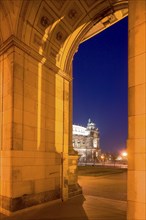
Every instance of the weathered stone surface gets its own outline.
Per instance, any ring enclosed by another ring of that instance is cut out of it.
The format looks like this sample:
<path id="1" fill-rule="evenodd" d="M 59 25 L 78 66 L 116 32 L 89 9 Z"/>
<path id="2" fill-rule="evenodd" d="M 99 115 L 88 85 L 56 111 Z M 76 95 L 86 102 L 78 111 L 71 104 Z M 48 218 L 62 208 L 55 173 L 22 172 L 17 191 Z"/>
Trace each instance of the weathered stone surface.
<path id="1" fill-rule="evenodd" d="M 28 195 L 24 195 L 20 197 L 15 198 L 11 198 L 2 196 L 0 196 L 0 201 L 2 208 L 7 210 L 11 212 L 13 212 L 26 208 L 43 203 L 57 199 L 61 198 L 60 197 L 60 189 L 56 189 L 58 190 L 54 190 L 40 193 L 36 194 Z"/>
<path id="2" fill-rule="evenodd" d="M 72 184 L 74 185 L 69 185 L 69 198 L 71 198 L 78 195 L 82 194 L 82 189 L 80 185 L 78 184 Z"/>

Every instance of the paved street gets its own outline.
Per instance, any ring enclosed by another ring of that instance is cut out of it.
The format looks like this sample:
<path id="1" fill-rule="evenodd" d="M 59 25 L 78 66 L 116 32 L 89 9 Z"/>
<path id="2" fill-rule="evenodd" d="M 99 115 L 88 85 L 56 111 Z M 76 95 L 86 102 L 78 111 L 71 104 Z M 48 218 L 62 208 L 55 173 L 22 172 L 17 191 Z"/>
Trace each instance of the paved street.
<path id="1" fill-rule="evenodd" d="M 79 176 L 79 182 L 81 186 L 82 184 L 84 194 L 80 196 L 77 196 L 63 203 L 59 201 L 57 203 L 53 203 L 49 205 L 48 204 L 44 207 L 40 207 L 16 215 L 12 217 L 9 217 L 2 215 L 0 217 L 1 220 L 56 220 L 126 220 L 126 172 L 124 171 L 121 173 L 117 173 L 109 175 L 95 177 L 93 176 Z"/>
<path id="2" fill-rule="evenodd" d="M 127 189 L 127 184 L 126 186 L 127 178 L 127 173 L 128 172 L 124 171 L 121 173 L 117 173 L 109 175 L 105 175 L 96 177 L 92 176 L 79 176 L 79 183 L 83 188 L 84 195 L 88 195 L 105 198 L 116 200 L 119 200 L 126 201 Z"/>

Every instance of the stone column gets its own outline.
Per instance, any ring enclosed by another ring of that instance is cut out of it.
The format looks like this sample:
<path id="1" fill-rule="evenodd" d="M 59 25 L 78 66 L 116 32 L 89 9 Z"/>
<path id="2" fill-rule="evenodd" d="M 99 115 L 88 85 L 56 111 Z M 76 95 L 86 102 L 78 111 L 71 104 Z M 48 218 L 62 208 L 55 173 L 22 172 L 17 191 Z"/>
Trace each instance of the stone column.
<path id="1" fill-rule="evenodd" d="M 128 211 L 127 220 L 145 220 L 146 216 L 146 0 L 130 0 L 129 3 L 129 66 L 129 107 L 128 118 L 129 122 L 128 145 L 128 164 Z"/>
<path id="2" fill-rule="evenodd" d="M 0 196 L 0 211 L 9 215 L 13 214 L 16 211 L 53 200 L 61 199 L 61 174 L 61 153 L 67 153 L 62 157 L 66 159 L 64 165 L 63 172 L 67 177 L 68 161 L 68 143 L 66 147 L 66 152 L 63 148 L 63 128 L 64 124 L 63 117 L 63 78 L 53 71 L 48 68 L 49 62 L 45 66 L 45 60 L 38 54 L 27 54 L 27 47 L 23 49 L 21 43 L 18 45 L 13 45 L 13 41 L 18 44 L 14 37 L 12 42 L 10 41 L 8 45 L 12 45 L 8 50 L 1 51 L 0 62 L 0 68 L 1 72 L 0 81 L 0 138 Z M 66 194 L 68 195 L 68 190 Z"/>
<path id="3" fill-rule="evenodd" d="M 69 135 L 69 154 L 72 155 L 78 155 L 78 153 L 73 149 L 72 138 L 72 131 L 73 119 L 72 121 L 73 114 L 72 116 L 73 112 L 72 114 L 73 110 L 73 86 L 72 81 L 70 81 L 69 90 L 69 132 L 70 130 Z"/>
<path id="4" fill-rule="evenodd" d="M 14 65 L 13 64 L 13 48 L 9 49 L 0 56 L 0 212 L 2 212 L 6 205 L 9 209 L 9 202 L 6 201 L 8 197 L 12 198 L 12 183 L 10 180 L 11 176 L 12 178 L 11 155 L 10 150 L 13 149 L 13 145 L 12 136 L 14 136 L 12 129 L 13 125 L 13 106 L 14 98 L 12 94 L 13 92 L 14 79 L 13 74 Z M 7 213 L 7 211 L 3 213 Z"/>
<path id="5" fill-rule="evenodd" d="M 70 81 L 69 90 L 69 152 L 68 169 L 68 173 L 69 177 L 68 178 L 69 192 L 68 196 L 71 197 L 82 193 L 82 191 L 79 185 L 78 184 L 78 167 L 77 169 L 78 163 L 78 159 L 79 157 L 77 152 L 73 149 L 72 140 L 72 124 L 73 126 L 72 117 L 72 112 L 73 108 L 72 101 L 72 81 Z"/>
<path id="6" fill-rule="evenodd" d="M 69 102 L 68 97 L 69 93 L 68 86 L 69 82 L 60 75 L 56 75 L 56 94 L 55 92 L 56 100 L 55 120 L 56 127 L 55 125 L 55 132 L 56 140 L 55 144 L 57 151 L 61 153 L 61 171 L 60 169 L 61 177 L 61 199 L 64 201 L 68 199 L 68 144 L 69 124 Z"/>
<path id="7" fill-rule="evenodd" d="M 69 127 L 70 131 L 69 136 L 69 154 L 74 154 L 72 142 L 72 124 L 73 126 L 72 119 L 72 109 L 73 111 L 72 106 L 73 108 L 72 103 L 72 82 L 71 80 L 69 87 L 69 115 L 70 113 L 69 118 Z"/>

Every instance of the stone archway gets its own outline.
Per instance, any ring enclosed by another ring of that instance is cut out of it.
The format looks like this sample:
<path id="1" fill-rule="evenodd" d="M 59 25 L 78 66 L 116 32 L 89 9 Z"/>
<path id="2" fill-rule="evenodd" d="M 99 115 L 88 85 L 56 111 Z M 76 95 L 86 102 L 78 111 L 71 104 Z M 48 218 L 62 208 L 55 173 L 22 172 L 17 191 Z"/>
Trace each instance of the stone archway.
<path id="1" fill-rule="evenodd" d="M 66 0 L 27 1 L 23 0 L 13 1 L 0 0 L 0 68 L 1 72 L 0 81 L 0 118 L 1 144 L 0 148 L 1 160 L 1 208 L 3 212 L 10 214 L 16 211 L 39 203 L 62 198 L 64 200 L 68 198 L 70 188 L 78 190 L 76 170 L 76 162 L 77 158 L 72 149 L 72 62 L 74 54 L 81 42 L 103 30 L 127 15 L 128 11 L 127 1 L 121 0 L 76 0 L 72 1 Z M 128 143 L 129 155 L 128 197 L 128 219 L 144 219 L 145 213 L 145 163 L 146 162 L 145 153 L 145 62 L 144 58 L 145 54 L 145 34 L 144 30 L 145 24 L 145 1 L 131 0 L 129 6 L 129 100 L 129 134 Z M 139 161 L 143 158 L 142 162 Z"/>

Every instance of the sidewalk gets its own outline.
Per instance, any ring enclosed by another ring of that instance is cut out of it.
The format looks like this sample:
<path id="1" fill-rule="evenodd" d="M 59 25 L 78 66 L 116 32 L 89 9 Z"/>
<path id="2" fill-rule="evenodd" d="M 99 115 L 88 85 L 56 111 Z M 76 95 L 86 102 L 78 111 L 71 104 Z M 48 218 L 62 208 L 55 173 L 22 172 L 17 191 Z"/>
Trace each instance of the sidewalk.
<path id="1" fill-rule="evenodd" d="M 53 204 L 49 204 L 44 207 L 40 207 L 21 213 L 17 214 L 14 216 L 8 217 L 1 214 L 0 215 L 0 220 L 126 220 L 126 202 L 124 201 L 114 200 L 98 197 L 88 195 L 82 196 L 84 195 L 80 195 L 68 200 L 69 201 L 63 202 L 58 202 Z"/>

